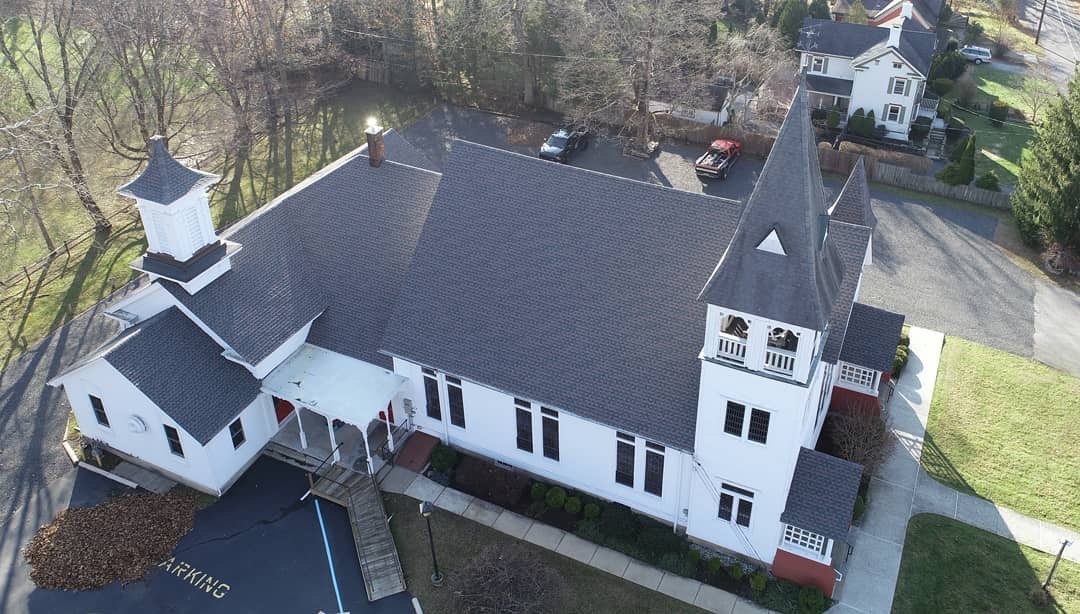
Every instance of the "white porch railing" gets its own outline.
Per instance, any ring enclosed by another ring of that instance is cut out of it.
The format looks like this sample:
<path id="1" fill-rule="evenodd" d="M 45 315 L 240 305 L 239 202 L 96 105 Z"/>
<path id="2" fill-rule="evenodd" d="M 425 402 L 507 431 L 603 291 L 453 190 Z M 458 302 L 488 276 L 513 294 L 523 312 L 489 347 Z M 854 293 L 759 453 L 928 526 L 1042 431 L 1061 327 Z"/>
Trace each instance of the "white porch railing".
<path id="1" fill-rule="evenodd" d="M 925 95 L 918 104 L 917 115 L 932 119 L 936 117 L 937 110 L 940 100 L 938 97 L 930 95 Z"/>
<path id="2" fill-rule="evenodd" d="M 790 376 L 794 371 L 796 357 L 796 353 L 790 351 L 772 347 L 768 347 L 765 354 L 764 369 L 770 371 Z"/>
<path id="3" fill-rule="evenodd" d="M 719 345 L 717 353 L 718 357 L 727 360 L 740 364 L 745 363 L 746 349 L 746 339 L 725 333 L 720 333 Z"/>

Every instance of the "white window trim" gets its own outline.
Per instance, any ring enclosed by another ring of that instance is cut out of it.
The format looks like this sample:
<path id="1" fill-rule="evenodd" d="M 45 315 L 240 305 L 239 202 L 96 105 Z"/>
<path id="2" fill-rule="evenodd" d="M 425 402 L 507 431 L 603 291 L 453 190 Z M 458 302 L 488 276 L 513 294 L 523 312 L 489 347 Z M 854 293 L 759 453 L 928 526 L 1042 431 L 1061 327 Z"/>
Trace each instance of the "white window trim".
<path id="1" fill-rule="evenodd" d="M 883 120 L 894 123 L 899 123 L 901 114 L 903 111 L 903 106 L 898 104 L 894 104 L 890 103 L 887 110 L 885 119 Z M 896 113 L 896 118 L 894 119 L 891 118 L 892 113 L 895 109 Z"/>
<path id="2" fill-rule="evenodd" d="M 831 561 L 834 541 L 826 536 L 812 532 L 790 524 L 784 524 L 784 528 L 781 534 L 781 540 L 780 547 L 785 550 L 804 558 L 827 564 Z M 801 540 L 810 543 L 818 543 L 823 548 L 817 549 L 802 544 Z M 789 539 L 789 532 L 794 541 Z"/>
<path id="3" fill-rule="evenodd" d="M 728 402 L 733 402 L 743 406 L 744 410 L 741 432 L 738 436 L 727 432 L 724 427 L 726 424 L 727 401 L 724 405 L 724 412 L 723 421 L 721 427 L 721 433 L 729 437 L 737 438 L 747 443 L 761 447 L 767 447 L 768 444 L 755 441 L 749 439 L 749 430 L 753 411 L 756 410 L 763 412 L 769 415 L 769 430 L 774 426 L 774 412 L 763 408 L 757 407 L 745 402 L 732 399 L 727 399 Z M 766 430 L 766 443 L 768 440 L 769 431 Z"/>
<path id="4" fill-rule="evenodd" d="M 908 79 L 901 77 L 897 77 L 893 79 L 893 85 L 890 94 L 897 95 L 904 95 L 905 90 L 907 86 Z"/>
<path id="5" fill-rule="evenodd" d="M 824 73 L 825 59 L 823 56 L 810 56 L 810 70 L 809 72 L 822 74 Z M 816 66 L 819 61 L 820 63 L 820 67 Z"/>
<path id="6" fill-rule="evenodd" d="M 881 372 L 845 362 L 840 362 L 838 373 L 838 384 L 845 388 L 870 394 L 877 395 L 880 382 Z M 871 374 L 871 379 L 869 386 L 862 383 L 863 378 L 857 379 L 853 379 L 845 377 L 846 373 L 854 373 L 856 377 L 862 375 Z"/>
<path id="7" fill-rule="evenodd" d="M 720 501 L 717 502 L 718 510 L 717 520 L 729 523 L 735 527 L 747 530 L 751 530 L 754 520 L 755 495 L 758 493 L 753 489 L 747 488 L 739 484 L 722 480 L 717 492 L 721 495 L 727 494 L 732 497 L 733 501 L 730 519 L 725 519 L 719 516 L 719 509 Z M 739 504 L 742 499 L 751 503 L 751 513 L 748 526 L 737 523 L 738 516 Z M 729 484 L 753 494 L 748 495 L 731 490 L 724 486 Z"/>

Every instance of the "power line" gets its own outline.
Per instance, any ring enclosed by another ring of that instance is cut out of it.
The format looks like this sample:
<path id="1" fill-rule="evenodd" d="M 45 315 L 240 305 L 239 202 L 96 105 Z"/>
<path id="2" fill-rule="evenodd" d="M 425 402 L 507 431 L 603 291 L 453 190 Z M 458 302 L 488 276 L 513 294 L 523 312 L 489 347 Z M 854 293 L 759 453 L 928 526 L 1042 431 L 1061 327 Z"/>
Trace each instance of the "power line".
<path id="1" fill-rule="evenodd" d="M 982 114 L 962 106 L 953 101 L 952 104 L 953 108 L 959 109 L 974 116 L 994 121 L 999 121 L 1003 124 L 1020 127 L 1032 132 L 1034 131 L 1034 126 L 1031 124 L 1024 124 L 1002 120 L 997 120 L 991 116 Z M 1007 131 L 1000 131 L 1009 134 L 1022 134 L 1021 132 Z"/>

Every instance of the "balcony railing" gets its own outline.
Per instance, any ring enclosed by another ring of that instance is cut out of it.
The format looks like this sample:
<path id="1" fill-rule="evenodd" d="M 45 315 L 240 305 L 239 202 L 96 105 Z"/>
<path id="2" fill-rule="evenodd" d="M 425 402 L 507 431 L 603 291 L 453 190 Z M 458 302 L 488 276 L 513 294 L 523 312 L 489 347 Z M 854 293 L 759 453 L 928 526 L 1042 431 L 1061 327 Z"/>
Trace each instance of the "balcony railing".
<path id="1" fill-rule="evenodd" d="M 740 364 L 745 363 L 746 349 L 746 339 L 725 333 L 720 333 L 719 345 L 717 354 L 719 358 Z"/>
<path id="2" fill-rule="evenodd" d="M 772 347 L 768 347 L 765 354 L 764 369 L 768 371 L 774 372 L 789 376 L 793 374 L 795 364 L 796 356 L 795 352 Z"/>
<path id="3" fill-rule="evenodd" d="M 936 117 L 936 115 L 940 100 L 938 97 L 931 94 L 925 94 L 918 104 L 917 115 L 927 117 L 932 119 Z"/>

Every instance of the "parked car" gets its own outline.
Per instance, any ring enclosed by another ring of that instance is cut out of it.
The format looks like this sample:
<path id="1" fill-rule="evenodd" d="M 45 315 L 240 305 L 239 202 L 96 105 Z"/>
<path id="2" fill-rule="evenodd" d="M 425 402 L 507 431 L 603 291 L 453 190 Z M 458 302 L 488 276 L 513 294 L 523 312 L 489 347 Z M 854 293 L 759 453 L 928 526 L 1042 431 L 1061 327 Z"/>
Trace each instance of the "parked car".
<path id="1" fill-rule="evenodd" d="M 568 162 L 571 155 L 588 147 L 590 136 L 589 131 L 583 127 L 567 126 L 559 129 L 551 135 L 541 147 L 539 151 L 539 158 L 564 163 Z"/>
<path id="2" fill-rule="evenodd" d="M 960 54 L 966 59 L 973 62 L 978 65 L 984 63 L 988 63 L 992 61 L 992 55 L 990 50 L 984 47 L 970 46 L 966 46 L 959 49 Z"/>
<path id="3" fill-rule="evenodd" d="M 705 153 L 697 159 L 695 167 L 696 174 L 700 177 L 710 179 L 715 178 L 726 179 L 729 170 L 741 155 L 742 147 L 741 142 L 727 139 L 718 139 L 713 141 Z"/>

